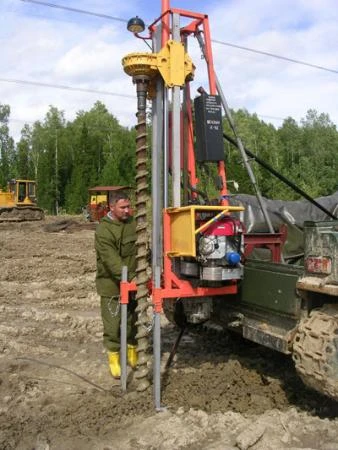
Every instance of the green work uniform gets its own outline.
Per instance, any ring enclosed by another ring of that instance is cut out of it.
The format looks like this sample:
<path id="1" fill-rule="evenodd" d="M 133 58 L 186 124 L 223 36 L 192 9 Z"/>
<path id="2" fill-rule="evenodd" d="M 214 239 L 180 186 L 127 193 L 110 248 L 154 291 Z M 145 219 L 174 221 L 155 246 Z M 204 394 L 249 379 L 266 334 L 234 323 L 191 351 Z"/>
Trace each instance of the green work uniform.
<path id="1" fill-rule="evenodd" d="M 101 313 L 103 324 L 103 343 L 106 349 L 111 352 L 117 352 L 120 348 L 120 314 L 119 301 L 121 274 L 123 265 L 128 267 L 128 279 L 129 281 L 135 277 L 136 263 L 136 249 L 135 245 L 136 241 L 136 231 L 135 220 L 131 217 L 125 222 L 109 218 L 109 216 L 105 216 L 96 228 L 95 237 L 95 245 L 97 261 L 96 286 L 98 294 L 101 296 Z M 136 317 L 135 309 L 136 305 L 134 298 L 130 298 L 128 306 L 128 315 L 127 338 L 129 344 L 135 345 L 136 325 L 135 327 Z"/>

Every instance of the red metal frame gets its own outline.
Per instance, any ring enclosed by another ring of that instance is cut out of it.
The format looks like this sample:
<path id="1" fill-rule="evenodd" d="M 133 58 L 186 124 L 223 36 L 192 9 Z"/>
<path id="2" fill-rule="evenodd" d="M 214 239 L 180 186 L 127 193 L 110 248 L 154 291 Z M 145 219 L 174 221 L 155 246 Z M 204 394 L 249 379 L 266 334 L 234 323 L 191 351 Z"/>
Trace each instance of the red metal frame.
<path id="1" fill-rule="evenodd" d="M 187 90 L 187 95 L 186 106 L 188 127 L 187 140 L 188 155 L 187 156 L 187 163 L 188 167 L 187 168 L 190 181 L 190 185 L 194 188 L 196 188 L 199 180 L 196 176 L 196 169 L 194 153 L 194 145 L 193 124 L 192 111 L 190 95 L 190 88 L 189 83 L 186 88 Z M 196 193 L 192 193 L 192 198 L 196 197 Z M 184 133 L 181 134 L 184 136 Z M 182 148 L 183 150 L 183 145 Z"/>
<path id="2" fill-rule="evenodd" d="M 150 33 L 155 29 L 155 25 L 160 19 L 162 24 L 162 46 L 164 46 L 170 37 L 169 29 L 170 27 L 170 16 L 175 13 L 183 17 L 193 19 L 191 23 L 181 29 L 181 36 L 189 34 L 195 34 L 200 33 L 199 27 L 202 26 L 205 43 L 205 61 L 206 59 L 208 74 L 210 95 L 217 95 L 216 83 L 216 79 L 213 62 L 209 22 L 207 15 L 180 9 L 173 8 L 169 9 L 169 0 L 162 0 L 162 13 L 159 19 L 153 22 L 149 27 Z M 220 205 L 228 205 L 227 196 L 226 169 L 224 161 L 219 161 L 217 165 L 218 167 L 218 174 L 222 181 L 222 187 L 220 191 Z M 195 162 L 193 144 L 193 137 L 188 142 L 188 169 L 191 176 L 191 185 L 193 186 L 197 184 L 197 179 L 195 173 Z M 189 122 L 190 120 L 189 129 L 192 129 L 192 117 L 190 113 Z"/>
<path id="3" fill-rule="evenodd" d="M 161 286 L 152 288 L 152 299 L 155 312 L 160 313 L 162 309 L 162 301 L 166 298 L 195 297 L 237 294 L 237 280 L 229 280 L 226 285 L 219 287 L 195 287 L 187 280 L 180 279 L 172 270 L 172 260 L 168 255 L 170 250 L 171 236 L 170 218 L 168 212 L 164 210 L 163 217 L 163 276 Z M 217 95 L 216 78 L 213 61 L 209 23 L 207 15 L 169 7 L 170 0 L 162 0 L 162 15 L 149 26 L 150 35 L 155 31 L 157 23 L 161 22 L 162 27 L 161 36 L 163 48 L 170 38 L 170 19 L 174 13 L 186 18 L 192 19 L 191 23 L 181 28 L 182 42 L 187 35 L 200 33 L 204 33 L 204 55 L 207 65 L 210 95 Z M 283 232 L 274 234 L 245 234 L 245 257 L 249 255 L 255 247 L 265 247 L 271 250 L 273 262 L 281 262 L 281 248 L 285 241 L 287 235 Z M 187 163 L 191 186 L 195 187 L 197 184 L 194 148 L 193 123 L 191 103 L 190 98 L 187 102 L 187 120 L 188 124 L 187 143 L 188 154 Z M 222 187 L 220 191 L 220 205 L 227 205 L 226 167 L 224 161 L 218 161 L 218 174 L 222 181 Z M 121 303 L 128 303 L 129 292 L 137 290 L 136 283 L 122 282 L 120 290 L 121 294 Z M 186 87 L 189 95 L 189 82 Z M 184 120 L 181 114 L 181 127 Z M 181 141 L 181 152 L 184 145 Z"/>
<path id="4" fill-rule="evenodd" d="M 137 287 L 136 283 L 132 282 L 127 282 L 121 281 L 120 284 L 120 303 L 123 304 L 128 304 L 129 302 L 129 292 L 132 292 L 137 291 Z"/>
<path id="5" fill-rule="evenodd" d="M 169 298 L 210 296 L 235 294 L 237 291 L 237 284 L 236 280 L 231 280 L 224 286 L 215 288 L 207 287 L 194 287 L 189 281 L 180 279 L 172 270 L 172 261 L 168 254 L 170 249 L 171 233 L 169 215 L 164 211 L 163 220 L 163 250 L 164 254 L 163 269 L 163 282 L 161 288 L 153 288 L 152 292 L 152 296 L 155 312 L 161 312 L 163 298 Z M 161 16 L 152 23 L 149 27 L 150 34 L 154 32 L 157 23 L 161 21 L 162 27 L 161 37 L 162 39 L 162 48 L 170 38 L 170 19 L 173 14 L 178 14 L 182 17 L 192 19 L 191 23 L 181 29 L 182 42 L 186 35 L 203 32 L 205 40 L 205 57 L 208 73 L 210 95 L 216 95 L 216 78 L 214 70 L 211 44 L 209 23 L 207 15 L 169 7 L 170 0 L 162 0 L 162 7 Z M 187 142 L 188 156 L 187 160 L 190 183 L 192 187 L 196 187 L 198 180 L 196 176 L 196 168 L 194 150 L 193 123 L 191 103 L 190 98 L 187 102 L 188 141 Z M 220 204 L 224 205 L 228 204 L 226 197 L 227 193 L 226 180 L 226 173 L 224 161 L 218 161 L 218 173 L 222 180 L 223 187 L 220 191 Z M 122 289 L 127 289 L 132 290 L 128 284 L 123 284 Z M 186 85 L 188 95 L 190 91 L 189 83 Z M 185 120 L 181 117 L 181 123 Z M 181 148 L 183 151 L 183 145 L 181 142 Z M 196 195 L 192 193 L 192 199 Z M 202 31 L 198 28 L 202 26 Z"/>
<path id="6" fill-rule="evenodd" d="M 282 249 L 287 237 L 287 226 L 283 225 L 280 229 L 280 233 L 252 233 L 244 234 L 244 243 L 245 247 L 244 254 L 244 258 L 249 257 L 252 252 L 255 248 L 265 248 L 271 251 L 271 258 L 272 262 L 277 263 L 281 263 Z"/>

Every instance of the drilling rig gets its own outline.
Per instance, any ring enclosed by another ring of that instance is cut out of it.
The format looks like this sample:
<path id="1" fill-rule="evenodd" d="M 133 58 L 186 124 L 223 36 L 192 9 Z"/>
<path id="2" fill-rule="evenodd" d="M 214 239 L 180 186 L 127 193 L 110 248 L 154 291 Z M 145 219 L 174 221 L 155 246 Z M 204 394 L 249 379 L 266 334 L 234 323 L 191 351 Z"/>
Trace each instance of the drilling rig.
<path id="1" fill-rule="evenodd" d="M 128 22 L 128 28 L 136 37 L 150 42 L 151 52 L 127 54 L 122 61 L 124 71 L 132 78 L 137 94 L 136 181 L 137 266 L 136 284 L 123 281 L 121 285 L 121 303 L 126 304 L 129 291 L 136 290 L 138 318 L 138 345 L 139 363 L 136 375 L 139 391 L 149 387 L 148 314 L 150 296 L 153 308 L 153 375 L 155 408 L 161 410 L 161 335 L 160 316 L 163 310 L 169 318 L 183 328 L 188 323 L 201 323 L 210 319 L 240 333 L 247 339 L 293 356 L 297 370 L 307 385 L 338 400 L 338 285 L 337 269 L 338 227 L 337 218 L 331 214 L 330 219 L 337 219 L 318 224 L 308 223 L 306 229 L 306 248 L 307 268 L 290 266 L 283 261 L 282 250 L 286 236 L 283 230 L 275 230 L 255 179 L 247 152 L 239 136 L 213 65 L 209 20 L 207 15 L 170 7 L 168 0 L 162 2 L 161 16 L 148 26 L 149 35 L 143 36 L 145 24 L 137 15 Z M 253 186 L 266 229 L 259 233 L 247 233 L 243 221 L 244 205 L 234 205 L 228 192 L 224 150 L 223 111 L 234 134 L 234 144 L 238 149 Z M 195 77 L 195 66 L 188 53 L 190 37 L 197 40 L 208 73 L 208 86 L 198 88 L 196 97 L 191 100 L 191 83 Z M 218 194 L 216 200 L 208 201 L 199 189 L 196 165 L 206 163 L 217 167 L 217 184 Z M 250 261 L 250 255 L 256 248 L 268 250 L 271 261 Z M 147 99 L 151 104 L 152 130 L 151 153 L 147 145 Z M 147 229 L 151 229 L 151 289 L 148 283 L 147 240 Z M 151 199 L 148 198 L 147 161 L 151 157 Z M 152 212 L 151 225 L 147 221 L 147 204 L 151 204 Z"/>

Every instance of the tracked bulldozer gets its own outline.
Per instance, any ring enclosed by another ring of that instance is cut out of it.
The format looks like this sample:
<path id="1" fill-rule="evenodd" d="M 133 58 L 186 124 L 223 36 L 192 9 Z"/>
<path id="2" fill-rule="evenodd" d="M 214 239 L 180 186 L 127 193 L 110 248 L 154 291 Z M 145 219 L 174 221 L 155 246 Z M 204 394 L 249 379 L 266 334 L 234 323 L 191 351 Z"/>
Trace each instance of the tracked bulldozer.
<path id="1" fill-rule="evenodd" d="M 36 195 L 36 182 L 32 180 L 13 179 L 8 182 L 6 191 L 0 189 L 0 222 L 38 221 L 44 219 L 44 212 L 41 208 L 37 206 Z"/>

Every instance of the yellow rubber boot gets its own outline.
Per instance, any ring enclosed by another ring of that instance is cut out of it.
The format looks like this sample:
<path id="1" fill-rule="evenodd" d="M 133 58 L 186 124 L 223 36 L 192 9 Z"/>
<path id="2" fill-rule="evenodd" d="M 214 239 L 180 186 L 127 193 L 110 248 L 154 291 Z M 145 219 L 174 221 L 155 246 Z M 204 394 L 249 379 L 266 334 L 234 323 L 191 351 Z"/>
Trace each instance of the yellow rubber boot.
<path id="1" fill-rule="evenodd" d="M 121 374 L 120 360 L 120 356 L 119 352 L 108 352 L 109 364 L 111 373 L 114 378 L 120 378 Z"/>
<path id="2" fill-rule="evenodd" d="M 136 350 L 136 346 L 128 344 L 128 354 L 127 352 L 128 362 L 129 364 L 132 369 L 135 369 L 137 365 L 138 359 L 138 355 Z"/>

